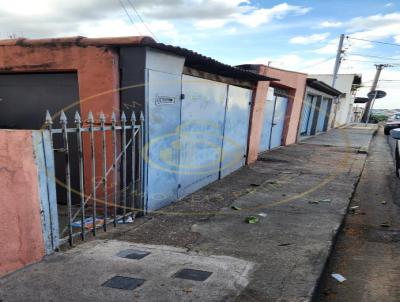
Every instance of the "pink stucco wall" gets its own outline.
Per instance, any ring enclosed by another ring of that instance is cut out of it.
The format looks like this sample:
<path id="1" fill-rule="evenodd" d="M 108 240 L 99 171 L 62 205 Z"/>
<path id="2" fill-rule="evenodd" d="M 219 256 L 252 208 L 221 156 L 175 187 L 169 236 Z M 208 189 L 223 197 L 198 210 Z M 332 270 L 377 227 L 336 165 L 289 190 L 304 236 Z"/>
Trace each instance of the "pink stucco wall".
<path id="1" fill-rule="evenodd" d="M 259 74 L 265 75 L 270 77 L 279 79 L 279 82 L 259 82 L 257 87 L 253 96 L 253 103 L 251 111 L 250 128 L 249 134 L 247 163 L 252 163 L 256 161 L 259 153 L 259 148 L 263 124 L 265 103 L 268 87 L 278 87 L 289 91 L 289 100 L 286 117 L 285 118 L 285 125 L 283 135 L 283 145 L 287 145 L 296 143 L 298 130 L 301 114 L 307 76 L 306 74 L 269 67 L 259 64 L 258 69 Z"/>
<path id="2" fill-rule="evenodd" d="M 43 257 L 45 252 L 41 222 L 38 175 L 37 167 L 35 161 L 31 131 L 17 130 L 19 131 L 0 130 L 0 246 L 0 276 L 25 266 L 26 265 L 38 261 Z"/>
<path id="3" fill-rule="evenodd" d="M 264 70 L 266 70 L 265 75 L 275 78 L 281 79 L 276 83 L 272 82 L 271 85 L 273 87 L 281 87 L 289 90 L 290 94 L 286 117 L 283 144 L 286 145 L 292 144 L 297 142 L 297 136 L 300 120 L 305 90 L 306 86 L 307 74 L 291 71 L 290 71 L 269 67 Z"/>

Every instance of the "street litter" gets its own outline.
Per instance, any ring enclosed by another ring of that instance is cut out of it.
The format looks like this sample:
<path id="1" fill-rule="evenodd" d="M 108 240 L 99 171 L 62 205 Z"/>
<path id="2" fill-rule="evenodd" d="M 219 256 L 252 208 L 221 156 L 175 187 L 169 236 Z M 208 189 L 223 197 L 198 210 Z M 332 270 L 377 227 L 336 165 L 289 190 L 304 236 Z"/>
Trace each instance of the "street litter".
<path id="1" fill-rule="evenodd" d="M 320 200 L 318 201 L 320 202 L 331 202 L 331 199 L 322 199 Z"/>
<path id="2" fill-rule="evenodd" d="M 391 225 L 389 223 L 385 222 L 386 223 L 381 223 L 380 226 L 383 227 L 390 227 Z"/>
<path id="3" fill-rule="evenodd" d="M 339 282 L 341 283 L 345 281 L 346 279 L 345 277 L 340 274 L 336 273 L 332 273 L 331 276 Z"/>
<path id="4" fill-rule="evenodd" d="M 259 223 L 259 218 L 255 216 L 248 216 L 245 221 L 250 224 L 254 224 Z"/>
<path id="5" fill-rule="evenodd" d="M 259 213 L 258 216 L 263 217 L 267 217 L 267 214 L 265 213 Z"/>
<path id="6" fill-rule="evenodd" d="M 84 228 L 88 229 L 92 229 L 93 227 L 93 218 L 91 217 L 87 218 L 85 218 L 83 222 L 84 226 Z M 103 223 L 104 222 L 103 219 L 99 218 L 96 218 L 95 221 L 96 227 L 101 226 Z M 72 226 L 73 227 L 80 228 L 82 224 L 81 225 L 81 220 L 77 220 L 71 224 Z"/>
<path id="7" fill-rule="evenodd" d="M 382 201 L 381 203 L 382 205 L 386 205 L 387 203 L 387 201 Z"/>
<path id="8" fill-rule="evenodd" d="M 241 210 L 241 208 L 237 206 L 233 206 L 231 207 L 233 210 L 237 210 L 237 211 Z"/>
<path id="9" fill-rule="evenodd" d="M 351 212 L 354 214 L 359 207 L 360 206 L 354 206 L 350 207 Z"/>
<path id="10" fill-rule="evenodd" d="M 134 222 L 134 218 L 133 220 L 132 216 L 130 216 L 125 219 L 125 223 L 132 223 Z M 122 218 L 120 219 L 119 219 L 117 223 L 120 224 L 124 224 L 124 222 Z"/>

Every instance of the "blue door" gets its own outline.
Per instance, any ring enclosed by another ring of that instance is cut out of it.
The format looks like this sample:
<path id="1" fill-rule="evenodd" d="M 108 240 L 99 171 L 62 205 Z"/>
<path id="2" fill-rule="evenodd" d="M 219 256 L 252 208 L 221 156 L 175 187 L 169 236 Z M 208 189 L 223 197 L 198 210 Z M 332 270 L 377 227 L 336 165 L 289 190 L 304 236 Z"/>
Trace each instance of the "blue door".
<path id="1" fill-rule="evenodd" d="M 272 93 L 269 93 L 267 97 L 266 103 L 264 109 L 264 118 L 263 122 L 262 129 L 260 144 L 260 152 L 262 152 L 266 151 L 270 149 L 270 143 L 272 126 L 274 115 L 275 105 L 275 101 L 276 97 L 274 95 L 272 90 Z"/>
<path id="2" fill-rule="evenodd" d="M 247 151 L 248 127 L 249 123 L 250 103 L 252 94 L 251 90 L 230 85 L 228 89 L 228 97 L 226 106 L 226 110 L 224 130 L 224 136 L 221 163 L 221 178 L 236 170 L 245 164 L 245 158 Z"/>
<path id="3" fill-rule="evenodd" d="M 160 208 L 177 200 L 178 172 L 177 170 L 179 158 L 179 133 L 176 132 L 179 128 L 180 120 L 181 102 L 180 98 L 181 92 L 181 76 L 152 70 L 148 70 L 148 92 L 149 96 L 148 109 L 148 127 L 147 131 L 148 135 L 148 143 L 145 149 L 148 153 L 146 160 L 147 164 L 148 184 L 147 183 L 148 206 L 148 210 L 155 210 Z"/>
<path id="4" fill-rule="evenodd" d="M 311 123 L 311 118 L 313 110 L 313 96 L 311 95 L 307 95 L 303 106 L 303 110 L 301 118 L 300 133 L 300 135 L 308 135 L 309 124 Z"/>
<path id="5" fill-rule="evenodd" d="M 284 129 L 288 99 L 287 97 L 279 96 L 276 97 L 275 105 L 275 109 L 273 119 L 271 135 L 270 148 L 271 149 L 281 146 L 282 142 L 282 138 Z"/>
<path id="6" fill-rule="evenodd" d="M 327 118 L 328 100 L 324 98 L 321 101 L 320 109 L 318 113 L 318 120 L 316 130 L 316 132 L 322 132 L 324 131 L 324 127 L 326 116 Z"/>
<path id="7" fill-rule="evenodd" d="M 184 97 L 182 101 L 181 114 L 179 159 L 179 181 L 178 198 L 182 198 L 219 178 L 224 124 L 228 85 L 200 78 L 184 75 L 182 78 L 182 90 Z"/>

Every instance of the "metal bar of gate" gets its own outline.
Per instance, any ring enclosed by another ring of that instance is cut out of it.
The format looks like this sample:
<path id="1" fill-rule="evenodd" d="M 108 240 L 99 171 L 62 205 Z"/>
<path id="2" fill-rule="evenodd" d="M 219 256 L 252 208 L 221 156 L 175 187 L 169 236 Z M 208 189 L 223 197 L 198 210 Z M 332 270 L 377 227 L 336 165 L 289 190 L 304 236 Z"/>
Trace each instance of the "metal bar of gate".
<path id="1" fill-rule="evenodd" d="M 117 146 L 116 137 L 117 135 L 115 127 L 116 125 L 116 117 L 114 112 L 113 111 L 111 119 L 112 125 L 112 133 L 113 149 L 114 149 L 113 153 L 114 157 L 113 161 L 114 181 L 113 188 L 114 186 L 113 210 L 113 215 L 114 227 L 116 227 L 117 223 L 117 197 L 118 179 L 117 158 Z"/>
<path id="2" fill-rule="evenodd" d="M 143 215 L 145 211 L 144 198 L 144 184 L 143 178 L 144 168 L 143 156 L 144 130 L 144 115 L 140 112 L 139 125 L 136 125 L 136 117 L 133 112 L 130 119 L 130 125 L 127 125 L 127 121 L 124 111 L 121 115 L 121 125 L 117 127 L 114 113 L 111 118 L 111 127 L 106 126 L 106 117 L 102 112 L 99 117 L 100 127 L 96 127 L 92 112 L 89 112 L 87 120 L 88 127 L 82 127 L 82 119 L 77 112 L 74 119 L 75 128 L 67 128 L 67 117 L 62 110 L 60 117 L 61 129 L 53 129 L 50 113 L 46 112 L 46 125 L 50 132 L 51 137 L 58 134 L 62 135 L 63 149 L 53 149 L 64 154 L 65 186 L 67 197 L 68 224 L 61 234 L 68 230 L 68 237 L 60 239 L 62 243 L 68 241 L 71 246 L 75 237 L 80 236 L 83 241 L 91 231 L 95 236 L 97 227 L 102 227 L 106 232 L 108 223 L 112 221 L 108 220 L 108 176 L 112 171 L 114 185 L 113 196 L 113 220 L 115 227 L 120 220 L 126 222 L 126 217 L 134 215 L 132 204 L 137 208 L 139 215 Z M 73 216 L 72 209 L 72 201 L 70 149 L 68 142 L 68 133 L 75 133 L 77 137 L 78 157 L 80 185 L 80 207 Z M 89 132 L 91 173 L 90 194 L 85 196 L 83 141 L 83 132 Z M 96 181 L 96 154 L 95 134 L 97 130 L 101 135 L 102 166 L 101 181 Z M 102 225 L 97 226 L 97 190 L 101 187 L 104 194 L 104 212 Z M 113 164 L 108 170 L 107 165 L 107 137 L 105 132 L 110 130 L 112 136 L 113 150 Z M 91 229 L 86 230 L 85 208 L 89 200 L 92 200 L 92 220 L 93 224 Z M 131 183 L 127 185 L 127 159 L 129 147 L 132 148 L 130 154 L 132 161 L 131 165 L 132 175 Z M 122 167 L 122 199 L 118 198 L 118 162 Z M 80 213 L 80 233 L 73 233 L 73 222 Z M 118 155 L 117 133 L 120 129 L 121 133 L 121 151 Z M 122 215 L 117 215 L 118 199 L 122 207 Z M 131 197 L 129 206 L 127 202 L 127 190 L 130 190 Z M 130 129 L 132 136 L 127 143 L 127 133 Z M 131 208 L 128 212 L 127 206 Z"/>
<path id="3" fill-rule="evenodd" d="M 136 159 L 135 155 L 136 149 L 135 139 L 136 131 L 135 133 L 136 127 L 135 129 L 136 123 L 136 117 L 134 112 L 133 111 L 131 117 L 132 135 L 131 158 L 131 203 L 130 205 L 133 210 L 140 207 L 137 207 L 136 202 L 136 195 L 135 197 L 136 191 L 135 193 L 136 187 L 136 174 L 135 176 Z"/>
<path id="4" fill-rule="evenodd" d="M 106 133 L 104 128 L 105 126 L 105 116 L 103 112 L 101 112 L 100 117 L 99 117 L 101 125 L 102 143 L 102 164 L 103 172 L 102 176 L 103 192 L 104 196 L 103 197 L 103 211 L 104 209 L 103 218 L 103 227 L 104 231 L 107 231 L 107 193 L 108 195 L 107 188 L 107 169 L 106 138 Z"/>
<path id="5" fill-rule="evenodd" d="M 81 118 L 78 112 L 76 112 L 75 115 L 75 121 L 77 137 L 79 167 L 80 193 L 80 201 L 81 221 L 81 239 L 85 241 L 85 204 L 84 183 L 83 150 L 82 141 L 81 122 Z"/>
<path id="6" fill-rule="evenodd" d="M 122 195 L 123 195 L 122 199 L 123 209 L 122 208 L 123 214 L 123 223 L 127 222 L 126 221 L 125 214 L 126 216 L 126 204 L 127 206 L 126 199 L 127 195 L 126 193 L 127 187 L 126 162 L 126 133 L 126 116 L 124 112 L 123 111 L 121 116 L 122 134 L 122 155 L 123 153 L 122 160 Z"/>
<path id="7" fill-rule="evenodd" d="M 72 214 L 71 191 L 71 184 L 70 165 L 69 152 L 68 141 L 67 122 L 67 118 L 64 112 L 65 111 L 61 111 L 60 119 L 60 123 L 63 131 L 62 132 L 64 152 L 65 168 L 66 180 L 67 202 L 68 227 L 69 239 L 69 244 L 73 246 L 72 232 L 73 234 L 72 225 Z"/>
<path id="8" fill-rule="evenodd" d="M 90 111 L 88 115 L 88 120 L 90 137 L 90 141 L 91 163 L 91 184 L 92 190 L 91 194 L 92 200 L 92 221 L 93 227 L 92 231 L 94 236 L 96 236 L 97 211 L 96 189 L 96 171 L 95 150 L 94 129 L 94 120 L 93 113 Z"/>

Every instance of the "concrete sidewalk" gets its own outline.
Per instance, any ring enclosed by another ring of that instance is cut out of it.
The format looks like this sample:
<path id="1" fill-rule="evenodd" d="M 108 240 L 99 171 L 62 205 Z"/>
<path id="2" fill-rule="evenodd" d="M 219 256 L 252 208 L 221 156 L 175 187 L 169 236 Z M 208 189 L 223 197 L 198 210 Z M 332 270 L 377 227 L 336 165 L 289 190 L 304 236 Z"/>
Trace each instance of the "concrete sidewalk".
<path id="1" fill-rule="evenodd" d="M 298 144 L 280 148 L 262 155 L 255 164 L 245 167 L 220 181 L 212 184 L 179 202 L 147 217 L 136 220 L 134 224 L 122 226 L 72 250 L 49 257 L 41 263 L 12 274 L 0 280 L 0 300 L 9 301 L 50 301 L 61 301 L 67 295 L 69 301 L 111 301 L 123 298 L 139 301 L 305 301 L 311 300 L 328 258 L 333 241 L 342 221 L 364 165 L 367 149 L 376 128 L 355 126 L 342 129 L 336 129 Z M 114 276 L 130 277 L 145 280 L 141 286 L 133 290 L 123 290 L 101 286 Z M 195 281 L 177 277 L 181 269 L 192 269 L 209 272 L 206 281 Z M 127 260 L 120 255 L 128 250 L 151 253 L 142 259 Z M 249 224 L 244 221 L 249 216 L 259 217 L 259 223 Z"/>

